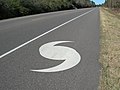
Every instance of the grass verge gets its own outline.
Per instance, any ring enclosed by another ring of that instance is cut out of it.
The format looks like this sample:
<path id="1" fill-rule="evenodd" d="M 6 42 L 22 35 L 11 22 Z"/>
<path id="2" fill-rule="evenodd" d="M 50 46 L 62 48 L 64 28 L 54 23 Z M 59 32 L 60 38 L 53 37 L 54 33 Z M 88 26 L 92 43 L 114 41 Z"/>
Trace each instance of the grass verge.
<path id="1" fill-rule="evenodd" d="M 106 8 L 102 8 L 100 9 L 101 23 L 101 37 L 100 44 L 101 48 L 100 57 L 100 62 L 102 65 L 101 73 L 100 82 L 99 90 L 120 90 L 120 16 L 119 14 L 111 13 L 113 12 Z"/>

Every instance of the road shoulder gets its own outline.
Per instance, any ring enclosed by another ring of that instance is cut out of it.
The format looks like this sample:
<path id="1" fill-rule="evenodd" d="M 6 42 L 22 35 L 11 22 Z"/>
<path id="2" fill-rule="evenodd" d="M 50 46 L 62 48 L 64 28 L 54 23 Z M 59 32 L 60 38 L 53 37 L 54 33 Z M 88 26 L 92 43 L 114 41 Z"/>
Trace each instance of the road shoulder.
<path id="1" fill-rule="evenodd" d="M 120 59 L 120 19 L 115 14 L 111 13 L 109 9 L 101 8 L 100 12 L 101 18 L 101 38 L 100 42 L 101 48 L 100 57 L 100 61 L 102 65 L 100 85 L 99 89 L 102 90 L 119 90 L 120 88 L 120 61 L 119 63 Z"/>

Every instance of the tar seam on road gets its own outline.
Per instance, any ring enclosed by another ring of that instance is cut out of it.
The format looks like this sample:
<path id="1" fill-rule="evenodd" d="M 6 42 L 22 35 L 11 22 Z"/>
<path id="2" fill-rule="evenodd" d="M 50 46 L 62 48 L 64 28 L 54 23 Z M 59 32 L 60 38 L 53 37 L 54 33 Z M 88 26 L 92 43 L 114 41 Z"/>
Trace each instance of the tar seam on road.
<path id="1" fill-rule="evenodd" d="M 30 40 L 26 42 L 11 50 L 1 55 L 0 54 L 0 58 L 2 58 L 11 53 L 15 51 L 28 44 L 32 42 L 33 41 L 34 41 L 39 38 L 57 29 L 75 20 L 91 12 L 96 9 L 97 8 L 93 9 L 87 12 L 76 17 L 64 23 L 59 25 L 48 31 Z"/>

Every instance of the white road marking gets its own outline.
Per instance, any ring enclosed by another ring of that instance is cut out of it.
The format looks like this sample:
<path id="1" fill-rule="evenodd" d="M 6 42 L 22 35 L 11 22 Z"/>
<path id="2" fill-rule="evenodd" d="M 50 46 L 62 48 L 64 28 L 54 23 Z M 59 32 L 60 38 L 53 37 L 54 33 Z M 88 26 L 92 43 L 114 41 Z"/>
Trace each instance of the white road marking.
<path id="1" fill-rule="evenodd" d="M 53 14 L 59 14 L 61 12 L 67 12 L 65 11 L 58 11 L 54 12 L 44 13 L 32 15 L 17 17 L 8 19 L 2 20 L 0 20 L 0 23 L 11 21 L 23 19 L 35 17 L 40 16 Z M 71 11 L 72 11 L 72 10 L 71 9 Z"/>
<path id="2" fill-rule="evenodd" d="M 59 25 L 60 26 L 55 27 L 52 29 L 34 38 L 28 41 L 13 49 L 1 55 L 0 58 L 2 58 L 11 53 L 15 51 L 28 44 L 32 42 L 33 41 L 34 41 L 39 38 L 57 29 L 75 20 L 91 12 L 97 8 L 93 9 L 87 12 L 76 17 L 64 23 Z"/>
<path id="3" fill-rule="evenodd" d="M 70 41 L 54 41 L 56 42 L 52 42 L 42 45 L 39 49 L 39 51 L 42 56 L 51 60 L 63 60 L 64 62 L 54 67 L 45 69 L 36 70 L 32 70 L 30 71 L 41 72 L 57 72 L 69 69 L 75 66 L 80 62 L 81 58 L 81 57 L 77 51 L 69 47 L 62 46 L 58 46 L 57 44 L 69 42 L 72 42 Z"/>
<path id="4" fill-rule="evenodd" d="M 5 22 L 17 20 L 30 18 L 40 16 L 47 15 L 58 14 L 62 12 L 63 13 L 69 12 L 74 10 L 63 10 L 65 11 L 61 11 L 51 12 L 43 13 L 39 14 L 31 15 L 24 16 L 12 18 L 3 20 L 0 20 L 0 23 L 4 23 Z M 78 11 L 80 9 L 75 10 L 75 11 Z M 81 9 L 80 10 L 85 10 L 83 9 L 85 8 Z M 87 7 L 86 9 L 88 9 Z"/>

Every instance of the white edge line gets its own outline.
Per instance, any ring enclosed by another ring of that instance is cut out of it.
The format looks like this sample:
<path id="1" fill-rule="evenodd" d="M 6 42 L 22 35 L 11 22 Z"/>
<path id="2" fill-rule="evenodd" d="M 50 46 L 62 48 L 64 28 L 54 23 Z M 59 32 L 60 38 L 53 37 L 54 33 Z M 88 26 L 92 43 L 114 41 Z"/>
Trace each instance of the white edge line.
<path id="1" fill-rule="evenodd" d="M 17 20 L 30 18 L 33 17 L 41 16 L 46 15 L 58 14 L 67 12 L 76 10 L 74 9 L 70 10 L 66 10 L 53 12 L 42 13 L 38 14 L 29 15 L 25 16 L 17 17 L 6 19 L 0 20 L 0 23 L 4 23 L 5 22 Z M 81 10 L 85 10 L 84 7 L 83 9 L 79 9 Z M 87 9 L 89 9 L 88 7 Z M 79 10 L 78 8 L 77 10 Z"/>
<path id="2" fill-rule="evenodd" d="M 52 29 L 34 38 L 26 42 L 11 50 L 1 55 L 0 54 L 0 58 L 2 58 L 11 53 L 15 51 L 28 44 L 32 42 L 33 41 L 34 41 L 39 38 L 57 29 L 75 20 L 78 18 L 83 16 L 91 12 L 95 9 L 97 8 L 95 8 L 85 13 L 74 18 L 64 23 L 59 25 L 60 26 L 55 27 Z"/>

